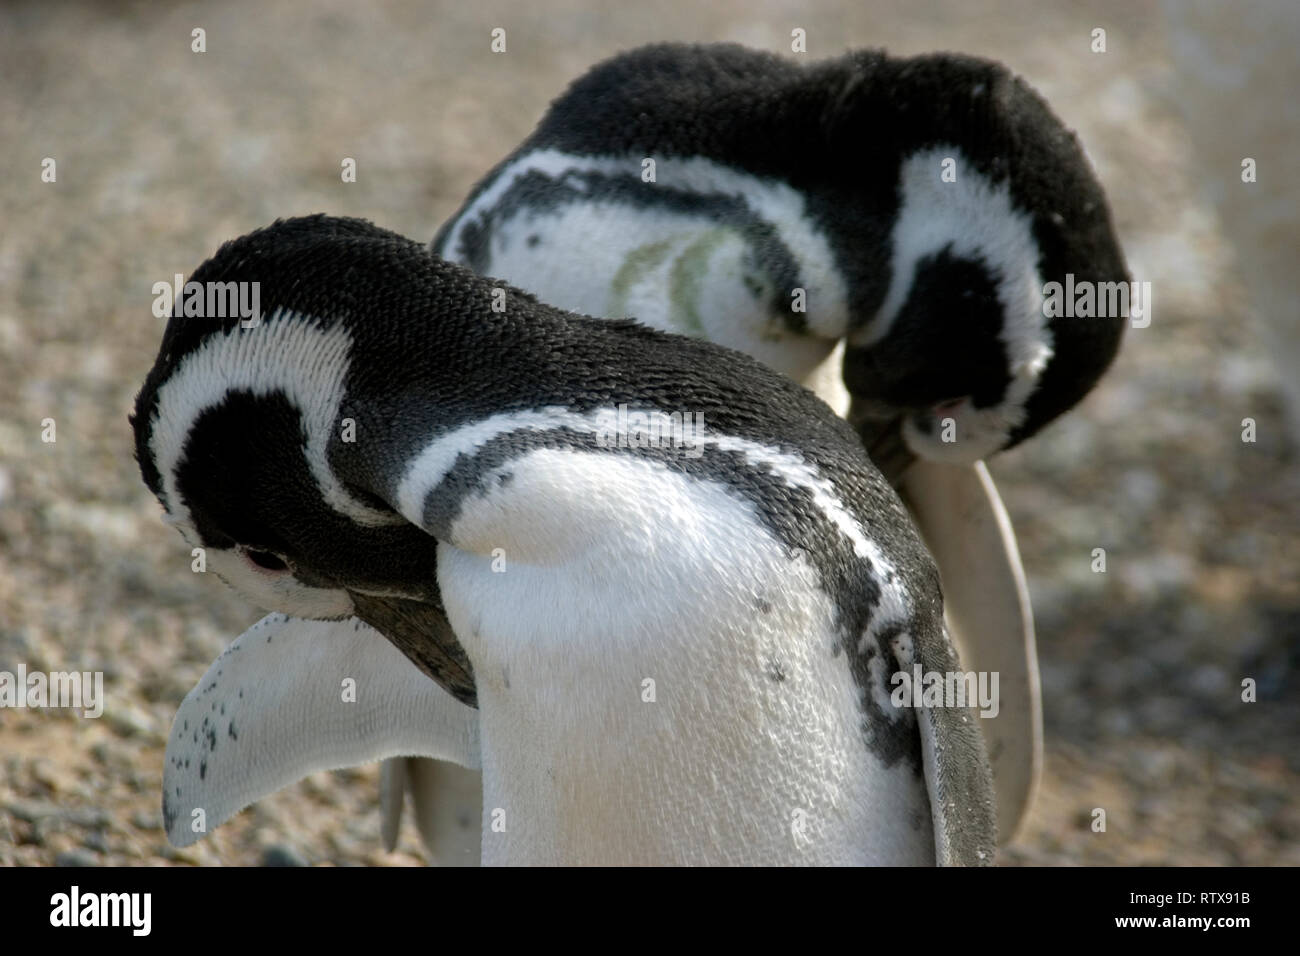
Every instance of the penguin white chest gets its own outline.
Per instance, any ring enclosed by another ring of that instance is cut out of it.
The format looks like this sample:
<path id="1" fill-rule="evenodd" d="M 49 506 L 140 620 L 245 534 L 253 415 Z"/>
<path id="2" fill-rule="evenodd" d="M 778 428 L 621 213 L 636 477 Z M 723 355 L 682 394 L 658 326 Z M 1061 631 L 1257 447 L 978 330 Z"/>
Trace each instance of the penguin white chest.
<path id="1" fill-rule="evenodd" d="M 887 766 L 864 744 L 861 694 L 833 637 L 834 606 L 807 560 L 791 556 L 763 526 L 753 506 L 718 483 L 677 472 L 646 458 L 546 448 L 509 461 L 485 494 L 466 500 L 439 557 L 439 580 L 449 618 L 475 667 L 479 698 L 484 778 L 484 863 L 932 863 L 933 843 L 925 783 L 906 761 Z"/>

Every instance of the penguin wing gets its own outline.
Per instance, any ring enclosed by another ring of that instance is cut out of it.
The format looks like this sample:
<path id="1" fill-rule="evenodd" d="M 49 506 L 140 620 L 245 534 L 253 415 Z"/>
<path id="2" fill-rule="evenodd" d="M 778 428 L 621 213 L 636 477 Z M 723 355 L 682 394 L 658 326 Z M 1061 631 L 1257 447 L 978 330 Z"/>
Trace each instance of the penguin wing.
<path id="1" fill-rule="evenodd" d="M 994 864 L 997 844 L 997 815 L 993 780 L 981 730 L 974 707 L 922 706 L 916 709 L 921 748 L 922 767 L 930 804 L 933 827 L 935 863 L 941 866 L 985 866 Z M 957 653 L 941 620 L 928 623 L 919 622 L 914 641 L 894 646 L 897 662 L 905 672 L 918 663 L 924 672 L 953 673 L 961 667 Z"/>
<path id="2" fill-rule="evenodd" d="M 991 762 L 997 802 L 999 843 L 1006 846 L 1013 839 L 1033 802 L 1042 765 L 1042 713 L 1034 629 L 1025 578 L 1012 526 L 988 471 L 981 461 L 971 466 L 948 465 L 917 459 L 904 473 L 899 490 L 940 570 L 948 629 L 964 670 L 999 674 L 998 710 L 994 716 L 979 718 Z"/>
<path id="3" fill-rule="evenodd" d="M 315 771 L 345 767 L 399 755 L 427 756 L 478 767 L 478 712 L 455 699 L 416 668 L 381 635 L 359 620 L 311 621 L 272 614 L 255 624 L 221 654 L 182 702 L 171 729 L 165 755 L 163 804 L 164 826 L 172 845 L 188 846 L 253 802 Z"/>

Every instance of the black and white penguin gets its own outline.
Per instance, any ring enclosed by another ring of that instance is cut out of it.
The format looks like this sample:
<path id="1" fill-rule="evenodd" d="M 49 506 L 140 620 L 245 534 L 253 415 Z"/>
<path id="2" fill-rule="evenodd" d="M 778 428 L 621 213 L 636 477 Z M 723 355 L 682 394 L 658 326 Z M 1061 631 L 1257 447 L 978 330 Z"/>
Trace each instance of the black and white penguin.
<path id="1" fill-rule="evenodd" d="M 1031 88 L 1000 63 L 951 53 L 896 59 L 874 50 L 805 65 L 739 46 L 663 44 L 636 49 L 595 66 L 555 101 L 532 135 L 485 177 L 432 241 L 433 250 L 482 274 L 503 277 L 559 307 L 606 317 L 634 317 L 645 324 L 726 344 L 813 388 L 840 411 L 839 374 L 854 404 L 850 415 L 874 444 L 884 422 L 898 422 L 907 451 L 924 459 L 968 463 L 1013 446 L 1070 408 L 1090 390 L 1115 356 L 1126 315 L 1085 319 L 1044 315 L 1048 283 L 1126 282 L 1129 277 L 1102 190 L 1078 141 Z M 833 350 L 843 341 L 842 370 Z"/>
<path id="2" fill-rule="evenodd" d="M 529 139 L 486 176 L 431 242 L 441 256 L 514 283 L 554 305 L 604 317 L 625 317 L 740 349 L 807 386 L 855 424 L 877 463 L 898 486 L 942 573 L 950 629 L 968 668 L 1001 675 L 1002 708 L 983 724 L 993 758 L 1003 842 L 1012 839 L 1031 805 L 1041 765 L 1041 716 L 1032 615 L 1013 530 L 982 458 L 1029 437 L 1084 396 L 1114 358 L 1125 315 L 1088 319 L 1044 316 L 1044 292 L 1049 282 L 1123 281 L 1128 278 L 1105 199 L 1080 145 L 1035 92 L 999 63 L 950 53 L 901 59 L 870 51 L 805 66 L 735 45 L 643 47 L 594 67 L 557 100 Z"/>
<path id="3" fill-rule="evenodd" d="M 206 549 L 207 565 L 257 604 L 300 621 L 273 617 L 239 639 L 188 697 L 171 731 L 163 808 L 170 839 L 187 843 L 252 799 L 299 773 L 408 751 L 482 767 L 484 863 L 991 863 L 997 836 L 990 775 L 978 721 L 966 708 L 895 706 L 894 672 L 956 673 L 959 661 L 945 633 L 937 572 L 895 493 L 866 457 L 853 430 L 810 393 L 739 352 L 639 326 L 566 314 L 365 222 L 320 216 L 284 221 L 226 244 L 191 276 L 191 283 L 258 283 L 261 319 L 173 317 L 135 407 L 136 451 L 145 481 L 189 544 Z M 418 712 L 432 739 L 412 744 L 409 721 L 393 711 Z M 395 654 L 349 616 L 376 629 L 415 666 L 403 667 Z M 284 719 L 292 733 L 267 732 Z"/>

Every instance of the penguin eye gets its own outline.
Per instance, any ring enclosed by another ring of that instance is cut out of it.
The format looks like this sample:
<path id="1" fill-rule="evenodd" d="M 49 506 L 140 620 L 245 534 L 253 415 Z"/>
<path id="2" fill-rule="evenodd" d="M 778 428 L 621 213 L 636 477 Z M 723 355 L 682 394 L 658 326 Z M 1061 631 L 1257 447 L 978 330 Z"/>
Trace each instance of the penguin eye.
<path id="1" fill-rule="evenodd" d="M 286 562 L 271 552 L 251 549 L 244 549 L 244 554 L 250 562 L 266 570 L 273 571 L 280 571 L 289 570 Z"/>

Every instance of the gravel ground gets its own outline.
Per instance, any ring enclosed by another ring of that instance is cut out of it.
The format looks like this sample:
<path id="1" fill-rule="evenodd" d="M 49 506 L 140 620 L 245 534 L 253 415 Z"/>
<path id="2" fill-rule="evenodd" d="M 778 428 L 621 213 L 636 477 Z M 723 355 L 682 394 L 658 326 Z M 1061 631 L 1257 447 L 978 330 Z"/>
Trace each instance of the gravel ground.
<path id="1" fill-rule="evenodd" d="M 607 9 L 590 2 L 363 3 L 53 4 L 38 1 L 0 6 L 0 189 L 5 227 L 0 235 L 0 670 L 103 670 L 108 704 L 100 721 L 63 711 L 0 710 L 0 864 L 418 864 L 426 860 L 411 827 L 393 855 L 380 851 L 376 767 L 318 774 L 260 803 L 190 850 L 170 849 L 159 827 L 164 738 L 179 701 L 224 645 L 261 615 L 215 581 L 189 572 L 189 554 L 137 477 L 126 416 L 155 353 L 163 322 L 151 316 L 152 283 L 191 271 L 223 241 L 279 217 L 317 212 L 362 216 L 413 237 L 428 238 L 481 174 L 530 130 L 551 97 L 598 59 L 652 39 L 729 40 L 782 51 L 794 26 L 807 29 L 810 55 L 835 55 L 849 46 L 882 46 L 901 54 L 948 48 L 997 57 L 1025 75 L 1080 134 L 1107 187 L 1135 277 L 1153 282 L 1157 305 L 1151 328 L 1129 332 L 1122 356 L 1101 386 L 1073 415 L 991 465 L 1018 531 L 1036 610 L 1044 684 L 1047 760 L 1040 798 L 1026 829 L 1002 861 L 1014 864 L 1300 864 L 1300 694 L 1296 694 L 1300 619 L 1300 481 L 1279 382 L 1298 373 L 1264 342 L 1181 118 L 1160 7 L 1122 2 L 1085 5 L 900 3 L 654 3 Z M 507 54 L 489 53 L 489 30 L 507 28 Z M 1109 53 L 1088 51 L 1092 28 L 1106 28 Z M 340 182 L 342 157 L 357 159 L 358 182 Z M 57 159 L 57 183 L 40 182 L 42 158 Z M 1258 703 L 1240 701 L 1242 678 L 1257 680 Z M 1107 574 L 1089 570 L 1095 547 L 1107 549 Z M 207 53 L 190 52 L 193 28 L 206 29 Z M 1258 441 L 1242 443 L 1241 419 L 1257 420 Z M 1106 833 L 1089 828 L 1095 807 L 1107 809 Z M 56 442 L 41 441 L 45 418 L 56 420 Z"/>

